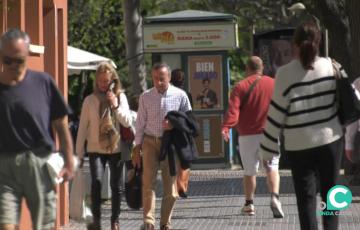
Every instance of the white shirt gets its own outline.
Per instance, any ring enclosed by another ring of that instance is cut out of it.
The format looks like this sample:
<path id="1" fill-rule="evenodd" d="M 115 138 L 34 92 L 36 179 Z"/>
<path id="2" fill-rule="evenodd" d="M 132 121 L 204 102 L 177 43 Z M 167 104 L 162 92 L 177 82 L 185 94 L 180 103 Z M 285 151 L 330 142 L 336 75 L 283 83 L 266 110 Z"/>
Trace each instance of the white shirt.
<path id="1" fill-rule="evenodd" d="M 139 103 L 139 107 L 137 116 L 135 141 L 136 145 L 142 144 L 144 134 L 157 137 L 161 137 L 163 133 L 163 121 L 166 115 L 170 111 L 181 111 L 185 112 L 191 110 L 191 106 L 188 97 L 184 91 L 176 87 L 169 85 L 169 87 L 164 94 L 159 93 L 156 88 L 152 88 L 146 91 L 140 96 Z"/>

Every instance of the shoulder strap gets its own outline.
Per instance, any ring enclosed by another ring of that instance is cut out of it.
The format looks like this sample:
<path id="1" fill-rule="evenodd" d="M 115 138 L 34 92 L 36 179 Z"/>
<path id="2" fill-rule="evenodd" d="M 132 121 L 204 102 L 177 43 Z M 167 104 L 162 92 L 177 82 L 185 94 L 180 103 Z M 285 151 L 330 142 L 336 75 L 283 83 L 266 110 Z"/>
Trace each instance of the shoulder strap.
<path id="1" fill-rule="evenodd" d="M 242 109 L 245 104 L 246 104 L 251 92 L 252 92 L 255 87 L 262 77 L 262 76 L 259 75 L 255 81 L 251 84 L 248 90 L 245 94 L 241 99 L 240 111 Z"/>
<path id="2" fill-rule="evenodd" d="M 333 59 L 331 59 L 332 66 L 333 68 L 334 76 L 336 79 L 340 79 L 341 77 L 340 71 L 341 65 Z"/>

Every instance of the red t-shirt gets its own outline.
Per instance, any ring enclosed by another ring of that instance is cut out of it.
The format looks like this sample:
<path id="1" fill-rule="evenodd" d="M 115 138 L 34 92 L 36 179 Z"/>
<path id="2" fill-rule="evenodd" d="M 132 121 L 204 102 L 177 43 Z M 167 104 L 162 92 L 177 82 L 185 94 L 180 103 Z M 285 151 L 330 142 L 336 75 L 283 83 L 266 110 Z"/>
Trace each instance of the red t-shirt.
<path id="1" fill-rule="evenodd" d="M 235 127 L 239 135 L 249 135 L 260 134 L 263 132 L 267 118 L 267 115 L 273 92 L 274 85 L 274 81 L 271 77 L 265 76 L 262 77 L 251 92 L 246 103 L 240 112 L 241 101 L 244 96 L 249 89 L 252 83 L 256 80 L 258 75 L 251 75 L 237 84 L 231 93 L 229 101 L 228 109 L 226 112 L 223 124 L 223 130 L 227 130 L 233 127 Z"/>

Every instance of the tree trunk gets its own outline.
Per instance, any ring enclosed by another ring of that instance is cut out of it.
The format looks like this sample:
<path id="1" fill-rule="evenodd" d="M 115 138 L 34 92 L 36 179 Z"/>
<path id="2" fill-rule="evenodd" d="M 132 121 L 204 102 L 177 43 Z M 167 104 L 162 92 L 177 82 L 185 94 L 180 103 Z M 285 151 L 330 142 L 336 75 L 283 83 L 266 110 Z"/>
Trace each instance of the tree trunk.
<path id="1" fill-rule="evenodd" d="M 315 0 L 315 9 L 312 13 L 317 14 L 329 32 L 330 56 L 338 60 L 343 65 L 351 80 L 353 80 L 360 76 L 360 26 L 359 28 L 360 20 L 360 0 L 345 0 L 341 1 L 339 0 L 335 1 L 331 0 Z M 360 185 L 360 164 L 354 165 L 345 159 L 344 164 L 345 174 L 354 174 L 353 178 L 349 183 L 353 185 Z"/>
<path id="2" fill-rule="evenodd" d="M 351 61 L 351 47 L 351 38 L 349 28 L 349 24 L 347 15 L 345 14 L 345 10 L 342 6 L 341 1 L 325 0 L 315 0 L 315 9 L 313 13 L 318 17 L 324 26 L 328 29 L 329 39 L 329 49 L 330 57 L 335 59 L 342 64 L 349 76 L 352 76 Z"/>
<path id="3" fill-rule="evenodd" d="M 347 12 L 349 16 L 349 22 L 351 37 L 351 70 L 352 75 L 351 76 L 353 80 L 360 76 L 360 22 L 360 1 L 358 0 L 347 0 L 346 3 Z"/>
<path id="4" fill-rule="evenodd" d="M 127 58 L 129 69 L 129 76 L 131 80 L 133 94 L 138 95 L 147 89 L 146 78 L 146 69 L 143 51 L 142 34 L 142 19 L 140 13 L 139 15 L 140 0 L 124 0 L 124 16 L 125 26 L 126 44 L 126 48 Z"/>

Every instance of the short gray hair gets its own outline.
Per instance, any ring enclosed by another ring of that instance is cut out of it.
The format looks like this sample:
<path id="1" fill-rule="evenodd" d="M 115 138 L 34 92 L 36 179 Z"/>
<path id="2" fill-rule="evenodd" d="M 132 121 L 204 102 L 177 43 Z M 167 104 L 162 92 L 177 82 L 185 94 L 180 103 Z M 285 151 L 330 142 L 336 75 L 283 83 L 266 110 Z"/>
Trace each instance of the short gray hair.
<path id="1" fill-rule="evenodd" d="M 168 71 L 169 75 L 171 74 L 171 69 L 169 65 L 167 63 L 163 62 L 157 62 L 159 63 L 155 63 L 152 68 L 152 70 L 157 70 L 165 67 Z"/>
<path id="2" fill-rule="evenodd" d="M 24 40 L 28 48 L 30 45 L 30 38 L 28 34 L 27 33 L 20 30 L 16 28 L 13 28 L 8 30 L 1 36 L 0 41 L 0 49 L 2 49 L 2 45 L 7 42 L 13 41 L 19 39 L 20 39 Z"/>
<path id="3" fill-rule="evenodd" d="M 257 56 L 251 56 L 248 60 L 246 64 L 247 67 L 252 71 L 262 71 L 263 69 L 263 62 L 261 58 Z"/>

